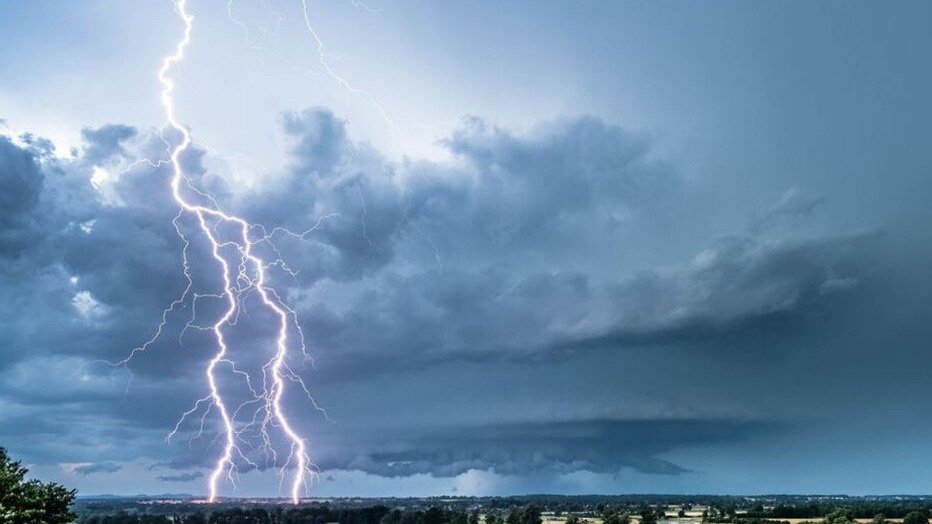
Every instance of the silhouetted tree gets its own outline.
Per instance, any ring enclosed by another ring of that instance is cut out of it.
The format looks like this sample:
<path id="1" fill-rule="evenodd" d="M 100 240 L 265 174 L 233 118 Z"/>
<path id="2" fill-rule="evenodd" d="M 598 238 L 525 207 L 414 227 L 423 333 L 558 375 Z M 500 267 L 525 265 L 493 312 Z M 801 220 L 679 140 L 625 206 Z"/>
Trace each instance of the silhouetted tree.
<path id="1" fill-rule="evenodd" d="M 37 480 L 23 480 L 28 470 L 16 461 L 11 461 L 5 449 L 0 447 L 0 522 L 7 524 L 66 524 L 75 520 L 75 515 L 69 510 L 75 495 L 75 490 L 70 490 L 56 483 L 43 483 Z"/>

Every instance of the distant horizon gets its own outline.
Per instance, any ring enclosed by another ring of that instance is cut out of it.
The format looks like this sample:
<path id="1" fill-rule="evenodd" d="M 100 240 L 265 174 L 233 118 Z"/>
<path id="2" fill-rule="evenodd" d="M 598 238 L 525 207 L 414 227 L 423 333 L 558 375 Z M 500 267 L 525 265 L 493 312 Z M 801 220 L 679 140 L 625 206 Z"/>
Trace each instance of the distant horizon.
<path id="1" fill-rule="evenodd" d="M 427 500 L 436 498 L 459 499 L 508 498 L 560 497 L 571 498 L 616 497 L 667 497 L 671 498 L 682 497 L 717 497 L 756 498 L 790 497 L 811 498 L 851 498 L 858 499 L 881 498 L 932 498 L 932 494 L 871 494 L 855 495 L 839 493 L 763 493 L 759 494 L 689 493 L 599 493 L 577 494 L 542 493 L 529 493 L 525 494 L 493 495 L 472 495 L 442 494 L 423 496 L 341 496 L 316 497 L 312 496 L 301 497 L 301 501 L 357 499 L 366 500 L 381 500 L 406 499 Z M 86 495 L 78 493 L 76 498 L 160 498 L 164 497 L 187 498 L 198 500 L 206 500 L 204 495 L 177 493 L 122 495 L 106 494 L 94 494 Z M 268 496 L 222 496 L 219 501 L 254 500 L 279 500 L 287 502 L 291 499 L 287 496 Z"/>

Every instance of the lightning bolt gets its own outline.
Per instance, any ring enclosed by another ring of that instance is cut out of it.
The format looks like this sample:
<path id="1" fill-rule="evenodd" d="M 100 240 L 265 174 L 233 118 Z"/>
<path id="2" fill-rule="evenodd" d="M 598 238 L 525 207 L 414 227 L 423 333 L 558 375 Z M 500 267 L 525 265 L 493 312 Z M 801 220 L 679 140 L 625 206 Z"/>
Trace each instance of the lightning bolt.
<path id="1" fill-rule="evenodd" d="M 353 86 L 343 77 L 339 75 L 329 62 L 323 41 L 319 36 L 312 23 L 307 0 L 301 0 L 301 5 L 304 22 L 306 30 L 316 47 L 318 57 L 318 61 L 324 69 L 325 73 L 329 77 L 340 87 L 351 94 L 364 97 L 377 110 L 384 121 L 388 124 L 390 132 L 394 135 L 395 124 L 384 107 L 368 92 L 357 88 Z M 354 7 L 360 7 L 371 12 L 378 12 L 369 7 L 365 4 L 356 0 L 351 0 Z"/>
<path id="2" fill-rule="evenodd" d="M 171 222 L 182 243 L 182 267 L 186 284 L 180 296 L 166 307 L 152 336 L 122 360 L 111 365 L 125 367 L 139 354 L 147 351 L 159 340 L 173 313 L 190 305 L 191 313 L 179 336 L 179 346 L 188 331 L 210 332 L 216 344 L 216 350 L 206 365 L 204 377 L 208 393 L 183 412 L 166 438 L 171 441 L 189 418 L 201 412 L 192 441 L 202 435 L 208 415 L 218 413 L 221 430 L 217 436 L 223 441 L 222 450 L 208 478 L 207 502 L 217 502 L 222 479 L 226 478 L 235 486 L 238 473 L 237 462 L 242 461 L 255 468 L 261 467 L 239 446 L 249 443 L 245 435 L 254 435 L 258 440 L 257 452 L 265 452 L 266 459 L 276 465 L 280 464 L 271 433 L 277 429 L 289 444 L 289 452 L 281 467 L 280 475 L 283 485 L 291 469 L 289 490 L 292 503 L 298 503 L 312 471 L 306 439 L 298 433 L 282 406 L 288 383 L 294 384 L 317 411 L 327 417 L 326 411 L 317 405 L 302 379 L 289 365 L 289 359 L 298 347 L 302 357 L 309 359 L 303 333 L 296 313 L 269 284 L 267 269 L 276 267 L 295 278 L 298 274 L 284 262 L 272 239 L 277 235 L 288 235 L 300 240 L 306 238 L 337 213 L 323 215 L 308 230 L 296 232 L 281 227 L 267 228 L 225 211 L 208 193 L 193 186 L 187 177 L 181 159 L 193 144 L 190 131 L 177 118 L 174 101 L 175 83 L 170 74 L 174 67 L 185 59 L 185 53 L 192 41 L 193 17 L 188 10 L 188 0 L 172 0 L 184 30 L 172 53 L 163 58 L 157 76 L 161 88 L 159 97 L 167 124 L 160 135 L 168 158 L 156 161 L 146 159 L 134 161 L 126 169 L 145 163 L 154 168 L 171 165 L 170 194 L 180 209 Z M 252 293 L 257 294 L 262 306 L 277 320 L 273 355 L 261 368 L 261 387 L 257 387 L 250 373 L 238 367 L 233 359 L 225 328 L 235 325 L 244 308 L 242 302 Z M 218 270 L 223 290 L 217 293 L 196 293 L 194 289 L 189 251 L 191 241 L 180 223 L 186 215 L 197 219 L 197 229 L 210 246 L 210 252 Z M 316 48 L 318 60 L 331 80 L 349 93 L 366 98 L 374 106 L 392 130 L 394 125 L 384 108 L 367 92 L 354 87 L 330 66 L 323 43 L 311 23 L 307 0 L 299 0 L 306 30 Z M 223 368 L 244 381 L 248 399 L 235 406 L 225 398 L 217 378 Z M 221 315 L 210 325 L 198 324 L 198 302 L 204 299 L 219 300 L 226 305 Z M 260 244 L 267 246 L 277 258 L 265 261 L 255 248 Z M 364 236 L 366 215 L 364 194 L 357 180 L 362 212 L 361 218 Z M 248 45 L 248 28 L 232 15 L 233 0 L 228 0 L 227 15 L 245 30 Z M 354 7 L 376 12 L 358 0 L 351 0 Z M 167 129 L 177 135 L 170 140 L 164 136 Z M 297 342 L 289 340 L 289 332 L 296 333 Z M 240 421 L 243 412 L 247 413 L 245 422 Z"/>
<path id="3" fill-rule="evenodd" d="M 283 482 L 289 469 L 293 469 L 290 479 L 290 496 L 293 503 L 298 503 L 311 469 L 306 440 L 297 432 L 283 408 L 287 382 L 295 383 L 310 399 L 310 393 L 301 378 L 289 367 L 288 360 L 293 351 L 289 333 L 292 327 L 298 335 L 301 356 L 307 357 L 303 334 L 295 313 L 268 283 L 267 269 L 275 265 L 293 274 L 286 264 L 279 259 L 267 262 L 256 253 L 256 244 L 267 243 L 277 252 L 270 237 L 279 232 L 303 238 L 319 226 L 325 217 L 309 230 L 299 233 L 277 228 L 271 230 L 224 211 L 210 195 L 192 186 L 185 174 L 181 159 L 192 143 L 191 135 L 177 118 L 174 101 L 175 83 L 170 74 L 174 66 L 184 60 L 186 50 L 192 41 L 193 17 L 188 10 L 187 0 L 174 0 L 175 11 L 183 24 L 183 34 L 172 53 L 163 59 L 157 75 L 161 87 L 160 100 L 169 129 L 181 137 L 173 144 L 163 136 L 171 168 L 170 186 L 172 197 L 180 209 L 172 222 L 184 246 L 182 253 L 183 271 L 187 284 L 181 296 L 165 309 L 154 335 L 117 364 L 126 365 L 139 353 L 146 351 L 161 335 L 171 313 L 191 301 L 192 315 L 181 334 L 190 329 L 210 331 L 216 343 L 216 351 L 203 371 L 209 395 L 197 400 L 192 408 L 183 413 L 168 437 L 172 438 L 185 420 L 207 405 L 200 423 L 202 432 L 205 416 L 214 409 L 219 415 L 222 428 L 223 448 L 208 479 L 208 503 L 217 501 L 221 480 L 225 476 L 235 483 L 237 457 L 258 468 L 238 446 L 245 431 L 257 426 L 263 446 L 276 462 L 277 458 L 269 428 L 278 428 L 291 447 L 281 471 Z M 277 332 L 273 356 L 262 366 L 262 388 L 257 390 L 249 373 L 238 369 L 230 356 L 230 349 L 224 328 L 235 323 L 241 308 L 239 302 L 248 293 L 257 293 L 262 304 L 277 320 Z M 192 293 L 191 265 L 188 254 L 189 240 L 178 223 L 185 214 L 196 218 L 200 232 L 209 244 L 212 257 L 216 263 L 222 280 L 223 292 L 218 294 Z M 250 399 L 234 407 L 225 400 L 216 376 L 222 366 L 229 366 L 234 374 L 243 378 L 251 395 Z M 227 304 L 221 316 L 209 327 L 195 324 L 197 301 L 204 298 L 221 299 Z M 249 423 L 237 426 L 236 417 L 246 406 L 257 406 Z M 233 240 L 224 239 L 220 231 L 221 226 L 236 231 Z M 186 193 L 197 195 L 192 200 Z"/>
<path id="4" fill-rule="evenodd" d="M 369 92 L 354 86 L 331 65 L 323 40 L 319 35 L 312 22 L 308 0 L 298 0 L 305 31 L 309 37 L 316 53 L 316 58 L 325 75 L 342 90 L 354 97 L 360 97 L 367 101 L 377 112 L 386 125 L 390 134 L 395 136 L 396 124 L 385 107 L 381 104 L 377 98 Z M 228 19 L 240 28 L 244 37 L 244 45 L 251 50 L 265 53 L 294 70 L 300 71 L 302 69 L 288 59 L 262 44 L 253 43 L 249 26 L 234 14 L 234 4 L 236 0 L 228 0 L 226 11 Z M 379 13 L 382 9 L 376 9 L 358 0 L 350 0 L 352 7 L 372 13 Z M 282 12 L 270 9 L 264 2 L 265 7 L 275 14 L 277 20 L 276 27 L 280 25 L 285 16 Z M 304 71 L 305 73 L 320 74 L 316 71 Z"/>

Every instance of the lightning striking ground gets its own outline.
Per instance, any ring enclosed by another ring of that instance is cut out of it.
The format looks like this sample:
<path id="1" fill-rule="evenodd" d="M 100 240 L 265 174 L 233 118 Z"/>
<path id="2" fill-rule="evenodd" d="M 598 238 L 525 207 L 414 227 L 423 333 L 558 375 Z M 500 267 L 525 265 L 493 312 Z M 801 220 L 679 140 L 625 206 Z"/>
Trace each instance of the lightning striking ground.
<path id="1" fill-rule="evenodd" d="M 125 365 L 138 353 L 146 351 L 161 335 L 171 313 L 185 304 L 191 303 L 192 316 L 182 331 L 197 329 L 211 332 L 216 343 L 216 351 L 208 363 L 204 372 L 208 395 L 197 400 L 192 408 L 184 412 L 169 436 L 169 440 L 177 433 L 185 419 L 207 406 L 201 418 L 201 429 L 210 410 L 218 412 L 222 429 L 223 448 L 208 478 L 208 503 L 218 499 L 221 480 L 226 477 L 235 482 L 236 461 L 240 459 L 257 468 L 238 444 L 244 431 L 257 427 L 264 448 L 271 454 L 274 463 L 277 457 L 270 433 L 277 428 L 288 442 L 290 449 L 281 471 L 283 482 L 287 473 L 291 469 L 289 492 L 292 502 L 298 503 L 311 471 L 306 439 L 295 429 L 283 406 L 287 383 L 294 383 L 310 398 L 308 389 L 298 375 L 289 367 L 288 358 L 296 351 L 288 337 L 292 328 L 297 334 L 296 346 L 303 357 L 307 356 L 302 332 L 295 312 L 268 283 L 267 269 L 275 265 L 290 271 L 280 259 L 267 262 L 255 251 L 258 243 L 271 243 L 271 238 L 280 228 L 271 231 L 222 210 L 216 201 L 207 194 L 193 187 L 185 174 L 181 159 L 192 143 L 192 136 L 177 118 L 174 102 L 175 83 L 170 74 L 174 66 L 184 60 L 186 50 L 192 41 L 193 17 L 187 10 L 187 0 L 174 0 L 175 9 L 183 25 L 183 34 L 172 53 L 163 59 L 157 75 L 161 87 L 160 100 L 169 128 L 180 137 L 174 144 L 162 136 L 168 148 L 171 171 L 170 186 L 172 197 L 180 209 L 172 222 L 184 245 L 182 252 L 183 271 L 187 284 L 181 296 L 165 309 L 154 335 L 117 364 Z M 230 346 L 224 329 L 234 323 L 240 311 L 239 300 L 250 291 L 257 293 L 263 305 L 277 321 L 277 334 L 272 355 L 262 368 L 261 388 L 255 388 L 250 374 L 237 368 L 230 356 Z M 185 214 L 194 216 L 219 270 L 223 291 L 217 294 L 192 293 L 192 276 L 188 250 L 190 243 L 179 222 Z M 245 380 L 251 398 L 235 407 L 225 399 L 218 381 L 218 371 L 225 365 Z M 223 299 L 226 308 L 211 326 L 195 325 L 197 301 L 204 298 Z M 255 407 L 249 423 L 237 425 L 237 415 L 248 406 Z M 219 231 L 220 227 L 232 227 L 236 232 L 233 240 L 225 240 Z M 299 233 L 283 232 L 303 238 L 315 228 Z M 186 198 L 186 193 L 196 194 L 194 199 Z M 205 200 L 209 205 L 194 201 Z"/>

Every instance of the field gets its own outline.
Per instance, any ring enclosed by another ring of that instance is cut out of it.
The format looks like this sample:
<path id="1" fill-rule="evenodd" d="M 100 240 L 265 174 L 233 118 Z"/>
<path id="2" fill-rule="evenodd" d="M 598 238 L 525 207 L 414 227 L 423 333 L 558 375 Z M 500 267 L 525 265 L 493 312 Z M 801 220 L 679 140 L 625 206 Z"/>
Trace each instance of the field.
<path id="1" fill-rule="evenodd" d="M 702 511 L 706 508 L 688 510 L 683 517 L 678 515 L 678 508 L 673 507 L 671 511 L 666 511 L 667 519 L 662 522 L 670 524 L 693 524 L 702 522 Z M 553 512 L 545 512 L 541 515 L 543 520 L 542 524 L 565 524 L 568 517 L 567 515 L 556 516 Z M 790 524 L 820 524 L 820 519 L 812 518 L 787 518 L 778 520 Z M 581 524 L 602 524 L 602 519 L 594 517 L 580 517 Z M 857 518 L 852 521 L 861 524 L 871 524 L 872 518 Z M 897 524 L 902 522 L 903 518 L 888 518 L 887 521 L 892 524 Z M 639 524 L 639 518 L 635 515 L 632 519 L 632 523 Z"/>

